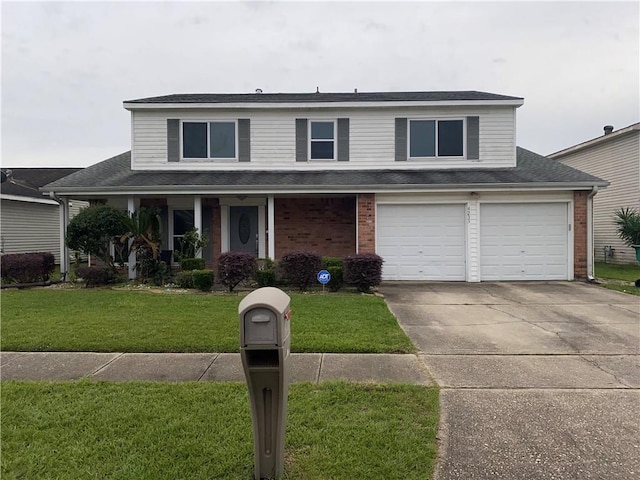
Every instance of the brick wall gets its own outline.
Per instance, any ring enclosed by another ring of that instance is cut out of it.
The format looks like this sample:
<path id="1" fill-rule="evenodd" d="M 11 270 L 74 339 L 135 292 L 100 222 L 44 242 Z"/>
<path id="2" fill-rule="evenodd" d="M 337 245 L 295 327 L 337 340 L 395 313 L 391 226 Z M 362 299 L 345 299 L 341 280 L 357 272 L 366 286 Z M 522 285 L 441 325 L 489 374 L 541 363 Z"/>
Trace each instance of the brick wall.
<path id="1" fill-rule="evenodd" d="M 574 275 L 576 279 L 583 279 L 587 277 L 587 198 L 590 192 L 588 191 L 574 191 L 574 221 L 573 225 L 574 231 Z"/>
<path id="2" fill-rule="evenodd" d="M 358 253 L 375 253 L 375 194 L 358 194 Z"/>
<path id="3" fill-rule="evenodd" d="M 343 198 L 275 198 L 275 233 L 276 259 L 289 252 L 302 250 L 315 252 L 323 256 L 337 256 L 342 257 L 355 253 L 355 232 L 356 204 L 354 196 Z"/>

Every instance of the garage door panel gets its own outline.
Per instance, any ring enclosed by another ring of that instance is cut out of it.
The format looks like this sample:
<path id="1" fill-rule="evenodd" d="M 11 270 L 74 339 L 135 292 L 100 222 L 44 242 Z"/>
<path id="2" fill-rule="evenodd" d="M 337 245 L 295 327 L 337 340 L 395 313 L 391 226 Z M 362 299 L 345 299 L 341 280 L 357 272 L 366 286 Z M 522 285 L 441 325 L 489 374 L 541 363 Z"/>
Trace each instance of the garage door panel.
<path id="1" fill-rule="evenodd" d="M 377 252 L 384 260 L 382 278 L 392 280 L 464 280 L 466 276 L 464 205 L 378 205 L 377 218 L 378 231 Z"/>
<path id="2" fill-rule="evenodd" d="M 480 255 L 482 280 L 559 280 L 568 278 L 568 216 L 566 203 L 532 204 L 514 204 L 481 204 L 480 212 Z"/>

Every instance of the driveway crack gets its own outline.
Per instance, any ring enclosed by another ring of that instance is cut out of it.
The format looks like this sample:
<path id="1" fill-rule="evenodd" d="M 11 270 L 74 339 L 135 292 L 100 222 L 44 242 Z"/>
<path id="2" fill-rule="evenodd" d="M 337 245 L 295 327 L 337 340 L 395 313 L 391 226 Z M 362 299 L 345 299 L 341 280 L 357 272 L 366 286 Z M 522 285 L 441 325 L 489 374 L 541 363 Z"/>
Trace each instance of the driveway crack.
<path id="1" fill-rule="evenodd" d="M 596 359 L 590 359 L 583 355 L 580 355 L 580 358 L 592 365 L 602 372 L 611 376 L 620 384 L 628 388 L 633 388 L 633 386 L 629 384 L 622 379 L 615 373 L 608 369 L 607 369 L 599 364 Z"/>

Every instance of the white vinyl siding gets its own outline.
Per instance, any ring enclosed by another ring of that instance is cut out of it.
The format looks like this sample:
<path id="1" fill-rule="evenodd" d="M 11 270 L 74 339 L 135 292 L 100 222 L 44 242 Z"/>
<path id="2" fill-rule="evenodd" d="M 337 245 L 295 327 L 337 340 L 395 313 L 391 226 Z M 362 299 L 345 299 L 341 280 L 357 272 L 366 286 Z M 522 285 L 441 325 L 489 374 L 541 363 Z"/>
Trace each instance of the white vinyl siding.
<path id="1" fill-rule="evenodd" d="M 510 167 L 515 165 L 515 122 L 514 107 L 480 106 L 466 107 L 348 108 L 338 109 L 330 108 L 305 112 L 295 109 L 233 110 L 197 111 L 176 109 L 166 110 L 142 110 L 132 112 L 132 168 L 137 169 L 156 169 L 179 170 L 185 168 L 185 162 L 167 162 L 167 119 L 172 118 L 184 121 L 234 121 L 240 118 L 250 118 L 251 161 L 244 164 L 234 164 L 233 169 L 305 169 L 417 168 L 489 168 Z M 456 158 L 431 159 L 427 162 L 395 162 L 395 118 L 464 118 L 468 116 L 479 116 L 479 160 L 470 161 L 463 157 Z M 338 118 L 349 118 L 349 162 L 342 163 L 317 161 L 303 164 L 296 163 L 296 150 L 295 119 L 304 117 L 316 121 L 332 121 Z M 229 165 L 191 162 L 186 164 L 190 170 L 225 170 Z"/>
<path id="2" fill-rule="evenodd" d="M 464 281 L 466 277 L 465 228 L 465 204 L 449 204 L 417 205 L 377 205 L 377 253 L 384 258 L 383 271 L 383 278 L 387 280 L 431 280 Z"/>
<path id="3" fill-rule="evenodd" d="M 606 139 L 601 143 L 557 159 L 558 161 L 610 182 L 610 186 L 599 190 L 593 200 L 594 222 L 594 260 L 600 262 L 604 261 L 604 246 L 612 246 L 615 250 L 613 258 L 607 258 L 607 262 L 620 263 L 636 263 L 634 250 L 623 243 L 617 235 L 613 212 L 622 207 L 634 208 L 640 211 L 640 131 L 636 131 L 607 141 Z"/>
<path id="4" fill-rule="evenodd" d="M 568 267 L 568 205 L 563 203 L 517 204 L 491 204 L 481 203 L 480 208 L 480 259 L 481 281 L 510 280 L 567 280 L 569 276 Z"/>

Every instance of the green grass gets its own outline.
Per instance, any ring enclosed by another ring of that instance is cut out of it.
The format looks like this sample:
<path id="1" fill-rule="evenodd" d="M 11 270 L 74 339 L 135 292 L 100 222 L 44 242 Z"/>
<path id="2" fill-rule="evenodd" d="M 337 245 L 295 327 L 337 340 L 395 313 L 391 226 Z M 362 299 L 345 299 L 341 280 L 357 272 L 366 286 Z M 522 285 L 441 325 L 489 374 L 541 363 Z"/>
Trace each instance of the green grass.
<path id="1" fill-rule="evenodd" d="M 120 479 L 251 479 L 253 467 L 253 445 L 246 385 L 235 383 L 101 383 L 85 381 L 74 383 L 40 383 L 7 381 L 2 383 L 1 475 L 3 479 L 101 478 Z M 352 384 L 337 382 L 318 384 L 295 384 L 290 387 L 288 420 L 285 453 L 285 479 L 353 479 L 358 478 L 431 479 L 436 453 L 436 434 L 438 422 L 438 389 L 405 385 Z"/>
<path id="2" fill-rule="evenodd" d="M 630 282 L 635 282 L 636 279 L 640 279 L 640 265 L 636 264 L 636 265 L 631 264 L 621 265 L 606 263 L 608 264 L 596 262 L 595 265 L 595 275 L 597 278 L 622 280 Z"/>
<path id="3" fill-rule="evenodd" d="M 640 265 L 636 264 L 628 264 L 624 265 L 600 263 L 595 263 L 595 275 L 598 280 L 602 282 L 605 288 L 626 293 L 640 296 L 640 288 L 635 287 L 635 281 L 640 278 Z"/>
<path id="4" fill-rule="evenodd" d="M 1 294 L 1 349 L 7 351 L 188 352 L 239 352 L 238 305 L 242 297 L 237 295 L 156 293 L 145 291 L 127 291 L 104 289 L 32 289 L 28 290 L 3 290 Z M 401 329 L 381 298 L 373 296 L 341 294 L 320 295 L 292 293 L 292 352 L 407 353 L 416 351 L 410 341 Z"/>

